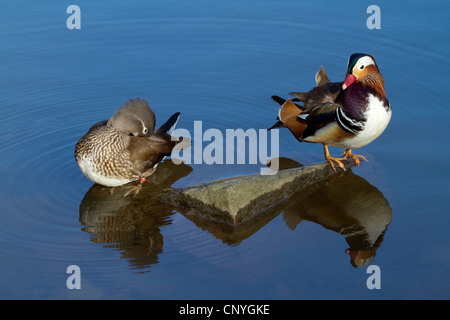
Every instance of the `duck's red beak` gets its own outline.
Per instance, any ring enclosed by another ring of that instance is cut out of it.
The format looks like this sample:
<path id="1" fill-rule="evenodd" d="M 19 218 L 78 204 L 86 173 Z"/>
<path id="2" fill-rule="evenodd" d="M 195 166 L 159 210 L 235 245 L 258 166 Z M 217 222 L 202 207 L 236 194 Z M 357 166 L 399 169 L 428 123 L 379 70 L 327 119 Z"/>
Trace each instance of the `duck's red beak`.
<path id="1" fill-rule="evenodd" d="M 342 88 L 344 90 L 348 87 L 354 82 L 355 82 L 356 78 L 353 74 L 347 74 L 347 75 L 343 83 Z"/>

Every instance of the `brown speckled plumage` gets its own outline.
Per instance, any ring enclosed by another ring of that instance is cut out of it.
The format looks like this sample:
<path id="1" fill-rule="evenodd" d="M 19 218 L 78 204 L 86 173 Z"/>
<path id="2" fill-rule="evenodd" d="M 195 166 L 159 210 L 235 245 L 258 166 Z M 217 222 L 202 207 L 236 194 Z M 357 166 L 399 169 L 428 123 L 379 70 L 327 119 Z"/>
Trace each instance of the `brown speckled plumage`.
<path id="1" fill-rule="evenodd" d="M 116 111 L 113 117 L 109 120 L 96 123 L 78 142 L 75 149 L 75 158 L 82 172 L 91 180 L 101 185 L 113 187 L 144 178 L 152 174 L 155 170 L 156 166 L 165 156 L 170 154 L 173 148 L 179 141 L 172 141 L 170 130 L 175 124 L 179 117 L 179 113 L 174 114 L 165 124 L 155 132 L 154 130 L 155 120 L 154 114 L 145 101 L 141 99 L 130 100 L 130 101 Z"/>

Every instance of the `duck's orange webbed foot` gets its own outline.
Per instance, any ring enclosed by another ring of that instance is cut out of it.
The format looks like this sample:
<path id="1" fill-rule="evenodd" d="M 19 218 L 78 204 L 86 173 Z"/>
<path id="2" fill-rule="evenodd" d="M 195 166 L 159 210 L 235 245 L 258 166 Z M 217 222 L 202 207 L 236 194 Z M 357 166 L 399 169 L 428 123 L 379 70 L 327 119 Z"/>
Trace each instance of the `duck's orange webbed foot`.
<path id="1" fill-rule="evenodd" d="M 334 171 L 336 171 L 336 169 L 333 162 L 337 162 L 335 163 L 339 165 L 340 169 L 341 167 L 344 171 L 346 170 L 344 165 L 341 160 L 345 160 L 342 158 L 337 158 L 329 156 L 324 158 L 326 158 L 326 159 L 330 164 Z"/>
<path id="2" fill-rule="evenodd" d="M 126 189 L 130 189 L 124 195 L 124 197 L 126 197 L 134 192 L 133 198 L 134 197 L 139 193 L 139 192 L 142 187 L 143 183 L 147 181 L 146 180 L 145 178 L 140 178 L 140 180 L 139 184 L 134 186 L 126 187 Z"/>
<path id="3" fill-rule="evenodd" d="M 355 164 L 359 166 L 361 161 L 358 159 L 360 158 L 365 161 L 368 162 L 368 161 L 364 156 L 360 155 L 352 154 L 351 149 L 346 149 L 343 155 L 344 159 L 352 158 L 355 162 Z"/>
<path id="4" fill-rule="evenodd" d="M 325 158 L 330 164 L 334 171 L 336 171 L 336 169 L 334 163 L 335 162 L 339 167 L 345 171 L 346 170 L 344 165 L 341 160 L 345 160 L 345 158 L 336 158 L 331 156 L 328 150 L 328 148 L 324 143 L 324 148 Z"/>

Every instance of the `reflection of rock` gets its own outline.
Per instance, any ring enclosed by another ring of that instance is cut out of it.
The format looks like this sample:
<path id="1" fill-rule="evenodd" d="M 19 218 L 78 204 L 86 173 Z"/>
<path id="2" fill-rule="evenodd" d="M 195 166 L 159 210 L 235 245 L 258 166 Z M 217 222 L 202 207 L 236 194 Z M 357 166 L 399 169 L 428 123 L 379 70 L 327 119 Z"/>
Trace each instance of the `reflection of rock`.
<path id="1" fill-rule="evenodd" d="M 105 243 L 107 248 L 117 248 L 125 258 L 129 258 L 132 266 L 137 267 L 145 267 L 158 262 L 158 254 L 162 252 L 163 240 L 159 227 L 170 223 L 169 216 L 172 215 L 173 209 L 157 200 L 156 196 L 171 186 L 174 182 L 190 173 L 192 168 L 183 164 L 177 166 L 170 160 L 159 164 L 158 169 L 154 175 L 150 176 L 136 197 L 122 197 L 127 190 L 123 187 L 118 187 L 114 189 L 106 188 L 99 185 L 93 185 L 83 199 L 80 205 L 80 222 L 86 226 L 81 230 L 94 234 L 92 242 Z"/>
<path id="2" fill-rule="evenodd" d="M 293 168 L 280 171 L 274 175 L 263 175 L 257 174 L 219 180 L 185 188 L 177 189 L 159 195 L 161 201 L 174 205 L 180 212 L 231 224 L 238 224 L 261 213 L 269 207 L 274 205 L 299 190 L 304 189 L 320 181 L 327 179 L 336 174 L 328 163 L 321 163 L 299 168 Z"/>
<path id="3" fill-rule="evenodd" d="M 350 255 L 352 265 L 356 266 L 369 265 L 382 242 L 384 233 L 392 218 L 392 210 L 381 192 L 362 178 L 356 175 L 349 169 L 345 172 L 332 170 L 327 162 L 300 168 L 300 164 L 282 159 L 280 168 L 290 168 L 279 172 L 273 176 L 251 175 L 220 180 L 180 189 L 173 189 L 169 192 L 158 194 L 161 199 L 176 206 L 178 211 L 182 213 L 199 227 L 207 231 L 225 243 L 234 245 L 255 233 L 281 212 L 288 227 L 294 230 L 301 221 L 306 220 L 317 223 L 344 236 L 350 248 L 345 251 Z"/>
<path id="4" fill-rule="evenodd" d="M 272 206 L 263 212 L 252 218 L 235 225 L 214 220 L 206 219 L 198 215 L 184 214 L 190 220 L 198 227 L 212 234 L 216 238 L 229 245 L 234 245 L 238 244 L 245 239 L 249 237 L 265 226 L 269 222 L 274 218 L 279 215 L 280 211 L 277 206 Z"/>
<path id="5" fill-rule="evenodd" d="M 249 237 L 265 226 L 269 222 L 280 213 L 278 206 L 272 205 L 267 208 L 263 208 L 263 210 L 252 218 L 247 219 L 242 222 L 237 224 L 223 223 L 222 221 L 209 219 L 197 214 L 183 214 L 198 227 L 207 231 L 225 243 L 230 245 L 234 245 L 238 244 L 245 239 Z M 291 159 L 285 158 L 279 158 L 278 161 L 279 170 L 282 170 L 301 167 L 301 164 Z M 270 168 L 270 161 L 268 165 Z"/>
<path id="6" fill-rule="evenodd" d="M 364 179 L 356 175 L 350 170 L 332 178 L 325 183 L 317 185 L 313 192 L 305 196 L 299 195 L 290 198 L 288 205 L 284 209 L 283 217 L 289 227 L 293 229 L 303 220 L 312 221 L 343 235 L 350 247 L 346 251 L 350 256 L 352 264 L 357 267 L 367 265 L 371 263 L 376 251 L 382 242 L 384 234 L 392 218 L 392 210 L 382 193 Z"/>

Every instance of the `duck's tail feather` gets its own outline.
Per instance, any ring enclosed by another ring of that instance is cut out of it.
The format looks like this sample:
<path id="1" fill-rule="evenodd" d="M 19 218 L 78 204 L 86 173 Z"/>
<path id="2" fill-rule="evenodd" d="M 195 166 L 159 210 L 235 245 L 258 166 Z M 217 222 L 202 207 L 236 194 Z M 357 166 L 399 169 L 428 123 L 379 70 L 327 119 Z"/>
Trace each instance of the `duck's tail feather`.
<path id="1" fill-rule="evenodd" d="M 276 123 L 266 130 L 268 130 L 268 131 L 276 128 L 280 128 L 285 127 L 284 123 L 279 120 Z M 279 119 L 278 117 L 277 119 Z"/>
<path id="2" fill-rule="evenodd" d="M 292 132 L 297 139 L 301 140 L 303 131 L 304 131 L 307 125 L 306 121 L 298 116 L 302 113 L 301 107 L 293 103 L 291 99 L 286 100 L 277 96 L 272 96 L 272 99 L 276 102 L 281 106 L 278 117 L 279 121 L 272 126 L 269 130 L 273 128 L 285 126 Z"/>
<path id="3" fill-rule="evenodd" d="M 296 101 L 304 102 L 306 99 L 306 93 L 304 92 L 291 92 L 288 94 L 294 97 L 294 98 L 291 100 Z"/>
<path id="4" fill-rule="evenodd" d="M 175 128 L 180 116 L 180 112 L 176 112 L 160 127 L 159 128 L 155 133 L 163 134 L 164 133 L 171 135 L 173 132 Z"/>

